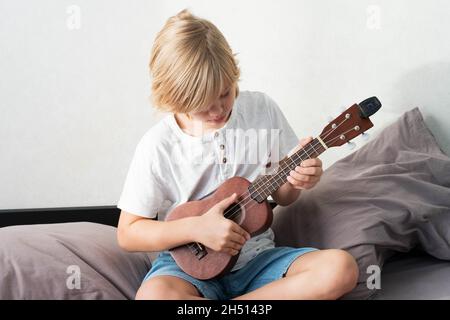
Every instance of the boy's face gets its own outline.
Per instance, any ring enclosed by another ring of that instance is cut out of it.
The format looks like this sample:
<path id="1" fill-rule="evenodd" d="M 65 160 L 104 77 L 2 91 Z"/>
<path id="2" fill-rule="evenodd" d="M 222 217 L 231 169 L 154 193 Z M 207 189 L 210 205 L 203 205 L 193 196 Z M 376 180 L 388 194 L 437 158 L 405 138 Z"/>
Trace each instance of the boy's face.
<path id="1" fill-rule="evenodd" d="M 235 98 L 235 94 L 236 90 L 234 85 L 226 87 L 221 94 L 205 111 L 193 113 L 189 114 L 193 122 L 201 122 L 204 128 L 211 129 L 218 129 L 222 127 L 227 121 L 231 113 L 234 104 Z"/>

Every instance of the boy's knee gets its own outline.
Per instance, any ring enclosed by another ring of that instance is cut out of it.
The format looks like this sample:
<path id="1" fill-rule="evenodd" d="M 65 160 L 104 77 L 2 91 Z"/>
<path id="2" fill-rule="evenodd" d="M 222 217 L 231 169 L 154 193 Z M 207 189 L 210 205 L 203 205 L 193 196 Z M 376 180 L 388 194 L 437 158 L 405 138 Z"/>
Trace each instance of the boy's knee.
<path id="1" fill-rule="evenodd" d="M 328 263 L 324 264 L 324 269 L 322 274 L 327 282 L 328 282 L 326 286 L 331 299 L 336 299 L 348 292 L 352 290 L 356 287 L 359 275 L 359 269 L 354 257 L 344 250 L 334 249 L 329 251 L 327 259 Z"/>
<path id="2" fill-rule="evenodd" d="M 153 300 L 172 299 L 176 299 L 177 294 L 175 289 L 169 284 L 165 280 L 157 278 L 147 280 L 144 284 L 142 284 L 137 293 L 135 299 L 138 300 Z"/>
<path id="3" fill-rule="evenodd" d="M 174 284 L 173 282 L 180 280 L 175 280 L 169 279 L 162 277 L 154 277 L 144 282 L 141 286 L 136 294 L 135 299 L 138 300 L 176 300 L 187 299 L 193 296 L 198 296 L 196 289 Z"/>
<path id="4" fill-rule="evenodd" d="M 340 263 L 342 281 L 341 285 L 344 292 L 342 293 L 347 293 L 355 288 L 357 284 L 359 275 L 359 268 L 357 263 L 353 256 L 346 251 L 340 250 L 341 254 L 339 259 Z"/>

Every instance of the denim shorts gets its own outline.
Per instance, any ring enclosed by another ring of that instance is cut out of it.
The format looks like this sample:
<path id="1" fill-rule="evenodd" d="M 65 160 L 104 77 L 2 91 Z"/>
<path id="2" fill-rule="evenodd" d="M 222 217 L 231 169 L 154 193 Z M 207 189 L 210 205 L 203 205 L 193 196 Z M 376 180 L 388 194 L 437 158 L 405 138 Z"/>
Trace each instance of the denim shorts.
<path id="1" fill-rule="evenodd" d="M 205 298 L 217 300 L 228 300 L 254 290 L 283 277 L 294 260 L 303 254 L 319 249 L 308 247 L 299 248 L 285 247 L 275 247 L 262 252 L 255 257 L 243 267 L 235 271 L 229 273 L 222 277 L 208 280 L 199 280 L 187 274 L 180 269 L 168 251 L 163 252 L 152 262 L 152 267 L 145 277 L 143 282 L 153 277 L 162 275 L 173 276 L 183 279 L 194 285 L 197 289 Z"/>

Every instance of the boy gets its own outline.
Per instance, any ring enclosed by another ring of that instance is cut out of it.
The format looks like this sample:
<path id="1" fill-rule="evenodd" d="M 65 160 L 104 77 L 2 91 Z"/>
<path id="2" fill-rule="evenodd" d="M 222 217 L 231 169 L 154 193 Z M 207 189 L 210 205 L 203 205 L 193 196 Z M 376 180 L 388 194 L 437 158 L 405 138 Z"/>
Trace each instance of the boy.
<path id="1" fill-rule="evenodd" d="M 240 72 L 231 49 L 220 31 L 209 21 L 198 18 L 185 10 L 170 18 L 157 36 L 152 51 L 150 65 L 152 76 L 152 95 L 154 106 L 170 114 L 148 131 L 137 145 L 118 206 L 121 210 L 118 232 L 118 241 L 121 247 L 130 251 L 161 251 L 136 294 L 137 299 L 336 299 L 355 287 L 358 275 L 358 268 L 352 256 L 341 250 L 318 250 L 314 248 L 274 247 L 274 235 L 271 229 L 253 238 L 235 222 L 224 217 L 222 212 L 237 199 L 235 194 L 219 202 L 203 215 L 165 222 L 165 215 L 180 204 L 206 196 L 226 180 L 234 176 L 241 176 L 252 181 L 266 169 L 266 164 L 279 162 L 277 155 L 284 156 L 299 144 L 297 137 L 274 101 L 266 95 L 258 92 L 239 92 L 238 83 Z M 193 278 L 179 269 L 167 249 L 191 242 L 199 242 L 214 250 L 234 255 L 241 253 L 231 272 L 223 277 L 204 281 Z M 291 172 L 287 182 L 271 195 L 277 204 L 284 206 L 291 204 L 299 197 L 301 189 L 311 189 L 319 180 L 322 173 L 322 165 L 320 159 L 308 159 Z M 245 145 L 246 138 L 252 132 L 275 132 L 279 135 L 271 138 L 272 143 L 268 152 L 263 152 L 251 141 Z M 300 147 L 311 141 L 310 137 L 300 142 Z M 263 157 L 254 162 L 255 156 Z"/>

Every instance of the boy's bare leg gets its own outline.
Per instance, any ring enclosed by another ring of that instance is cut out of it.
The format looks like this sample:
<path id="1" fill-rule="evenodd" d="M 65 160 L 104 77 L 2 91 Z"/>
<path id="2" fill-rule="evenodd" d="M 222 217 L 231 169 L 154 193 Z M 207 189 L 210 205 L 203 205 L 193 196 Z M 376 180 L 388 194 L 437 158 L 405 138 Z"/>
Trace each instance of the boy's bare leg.
<path id="1" fill-rule="evenodd" d="M 139 289 L 134 299 L 138 300 L 204 300 L 204 299 L 194 285 L 193 285 L 187 281 L 177 277 L 171 276 L 157 276 L 144 282 Z"/>
<path id="2" fill-rule="evenodd" d="M 275 281 L 253 291 L 235 298 L 237 300 L 278 299 L 288 300 L 289 299 L 336 299 L 353 289 L 356 285 L 358 277 L 358 267 L 353 257 L 348 253 L 342 250 L 334 249 L 315 251 L 304 254 L 296 259 L 289 268 L 284 278 Z"/>

